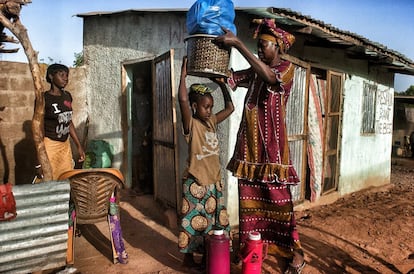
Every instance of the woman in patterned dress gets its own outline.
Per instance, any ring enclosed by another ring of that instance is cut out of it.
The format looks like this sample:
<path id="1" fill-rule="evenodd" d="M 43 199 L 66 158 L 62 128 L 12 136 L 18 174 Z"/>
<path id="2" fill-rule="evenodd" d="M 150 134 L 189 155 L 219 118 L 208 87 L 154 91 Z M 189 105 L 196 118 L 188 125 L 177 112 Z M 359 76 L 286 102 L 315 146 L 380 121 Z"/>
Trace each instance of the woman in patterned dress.
<path id="1" fill-rule="evenodd" d="M 290 186 L 298 183 L 299 179 L 290 159 L 286 126 L 285 121 L 287 100 L 293 83 L 294 67 L 290 62 L 281 59 L 281 54 L 286 53 L 294 41 L 294 36 L 276 26 L 274 20 L 268 19 L 257 19 L 252 22 L 258 25 L 254 36 L 257 40 L 258 59 L 230 30 L 224 30 L 225 34 L 216 38 L 215 42 L 219 45 L 226 47 L 235 47 L 245 58 L 250 64 L 250 69 L 234 72 L 227 82 L 234 91 L 237 86 L 248 88 L 244 104 L 244 110 L 237 137 L 234 153 L 227 167 L 238 179 L 239 197 L 239 228 L 240 242 L 244 243 L 251 231 L 260 232 L 263 240 L 268 244 L 268 253 L 286 258 L 287 264 L 286 273 L 300 273 L 305 265 L 303 253 L 296 228 Z"/>

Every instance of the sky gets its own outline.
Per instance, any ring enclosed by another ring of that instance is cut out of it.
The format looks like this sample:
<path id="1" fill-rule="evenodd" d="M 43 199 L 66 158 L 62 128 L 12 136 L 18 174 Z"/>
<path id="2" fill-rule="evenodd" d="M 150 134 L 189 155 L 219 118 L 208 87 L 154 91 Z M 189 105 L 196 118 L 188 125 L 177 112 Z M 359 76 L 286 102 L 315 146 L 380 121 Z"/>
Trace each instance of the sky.
<path id="1" fill-rule="evenodd" d="M 409 59 L 414 61 L 414 21 L 412 17 L 414 13 L 414 0 L 408 0 L 271 0 L 233 0 L 234 7 L 267 7 L 286 8 L 331 25 L 341 30 L 352 32 L 400 53 Z M 136 0 L 32 0 L 32 3 L 23 6 L 20 16 L 20 20 L 26 28 L 33 48 L 38 52 L 39 62 L 49 63 L 56 62 L 72 66 L 75 59 L 75 53 L 82 52 L 83 34 L 83 19 L 75 15 L 89 12 L 102 11 L 117 11 L 131 9 L 183 8 L 188 9 L 194 4 L 196 0 L 181 0 L 177 1 L 165 0 L 154 0 L 150 1 Z M 395 79 L 395 91 L 404 91 L 414 84 L 414 76 L 397 75 Z M 27 58 L 22 48 L 18 53 L 10 54 L 0 54 L 0 61 L 8 61 L 27 62 Z M 8 44 L 6 48 L 16 48 L 20 45 Z"/>

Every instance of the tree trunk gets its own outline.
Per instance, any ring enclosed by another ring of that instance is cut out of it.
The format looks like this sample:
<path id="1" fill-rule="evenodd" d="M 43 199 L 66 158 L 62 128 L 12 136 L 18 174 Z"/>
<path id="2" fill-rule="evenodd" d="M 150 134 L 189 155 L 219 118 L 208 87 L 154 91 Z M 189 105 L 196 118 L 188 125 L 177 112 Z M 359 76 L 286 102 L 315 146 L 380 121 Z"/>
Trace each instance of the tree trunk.
<path id="1" fill-rule="evenodd" d="M 37 52 L 35 52 L 32 46 L 25 27 L 21 23 L 18 17 L 13 19 L 13 21 L 10 20 L 0 12 L 0 23 L 14 34 L 21 44 L 26 54 L 34 83 L 35 93 L 35 104 L 34 113 L 32 121 L 32 129 L 34 141 L 36 148 L 38 160 L 42 167 L 44 176 L 43 180 L 48 181 L 52 180 L 52 172 L 51 167 L 45 148 L 43 139 L 44 137 L 43 129 L 44 113 L 44 104 L 43 89 L 41 79 L 40 69 L 37 58 Z"/>

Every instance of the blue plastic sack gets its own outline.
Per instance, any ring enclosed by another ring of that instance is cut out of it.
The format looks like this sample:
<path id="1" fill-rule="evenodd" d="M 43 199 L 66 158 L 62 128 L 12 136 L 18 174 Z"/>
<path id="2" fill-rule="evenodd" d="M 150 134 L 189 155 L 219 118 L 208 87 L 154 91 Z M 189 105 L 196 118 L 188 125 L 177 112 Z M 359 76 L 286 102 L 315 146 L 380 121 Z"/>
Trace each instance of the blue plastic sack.
<path id="1" fill-rule="evenodd" d="M 227 28 L 235 34 L 236 34 L 236 28 L 234 24 L 235 12 L 233 2 L 230 0 L 197 0 L 191 7 L 187 13 L 187 31 L 189 35 L 197 34 L 220 35 L 225 34 L 221 27 Z"/>

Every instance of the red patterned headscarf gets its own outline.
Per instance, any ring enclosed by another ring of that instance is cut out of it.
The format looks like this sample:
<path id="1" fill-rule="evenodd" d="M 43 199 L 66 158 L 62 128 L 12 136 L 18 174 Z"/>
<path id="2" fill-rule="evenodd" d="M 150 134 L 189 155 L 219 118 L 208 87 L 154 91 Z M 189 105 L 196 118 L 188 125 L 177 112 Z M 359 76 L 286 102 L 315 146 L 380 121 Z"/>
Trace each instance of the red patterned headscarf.
<path id="1" fill-rule="evenodd" d="M 291 34 L 277 27 L 274 19 L 264 18 L 266 19 L 254 19 L 252 23 L 258 25 L 254 33 L 253 38 L 255 39 L 257 38 L 270 41 L 278 44 L 279 47 L 282 53 L 286 53 L 295 41 L 295 37 Z"/>

